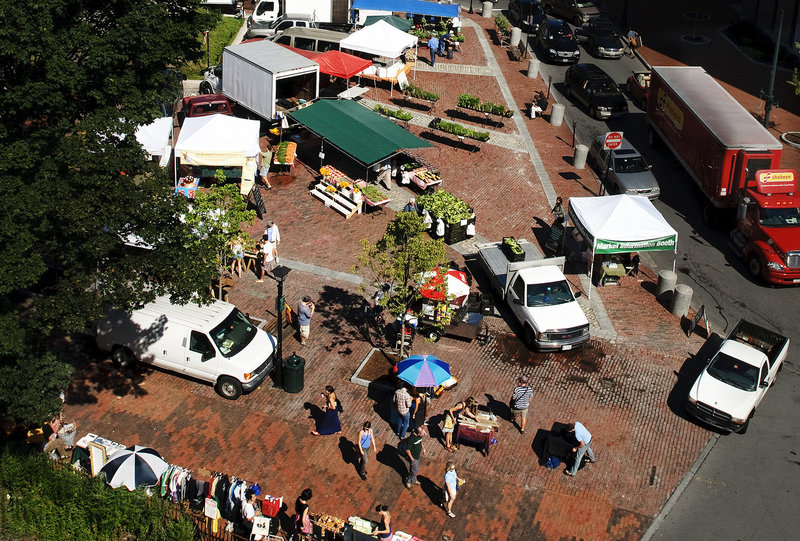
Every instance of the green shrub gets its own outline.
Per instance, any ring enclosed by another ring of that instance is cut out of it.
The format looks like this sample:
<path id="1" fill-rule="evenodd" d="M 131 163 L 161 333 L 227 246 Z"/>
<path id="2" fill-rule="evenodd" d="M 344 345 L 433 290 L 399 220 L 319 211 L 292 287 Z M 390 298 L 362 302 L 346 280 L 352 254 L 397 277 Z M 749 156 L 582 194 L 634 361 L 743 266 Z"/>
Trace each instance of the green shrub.
<path id="1" fill-rule="evenodd" d="M 503 34 L 508 34 L 511 30 L 511 26 L 509 22 L 504 15 L 496 15 L 495 18 L 495 23 L 499 31 Z"/>
<path id="2" fill-rule="evenodd" d="M 458 224 L 463 220 L 469 220 L 474 214 L 473 210 L 467 203 L 451 194 L 450 192 L 441 189 L 430 193 L 421 195 L 417 199 L 418 205 L 423 208 L 435 218 L 441 218 L 449 224 Z"/>
<path id="3" fill-rule="evenodd" d="M 401 87 L 402 92 L 406 95 L 414 98 L 427 100 L 430 101 L 434 101 L 434 102 L 439 100 L 439 95 L 435 93 L 426 91 L 415 85 L 411 84 L 406 84 Z"/>
<path id="4" fill-rule="evenodd" d="M 188 63 L 179 69 L 189 79 L 203 79 L 202 70 L 206 68 L 209 62 L 211 67 L 216 65 L 220 62 L 223 49 L 232 43 L 244 23 L 243 19 L 239 19 L 232 17 L 221 17 L 219 23 L 209 32 L 208 51 L 206 55 L 206 45 L 202 45 L 202 50 L 204 51 L 203 58 L 197 62 Z M 198 39 L 201 43 L 203 38 L 201 34 Z"/>
<path id="5" fill-rule="evenodd" d="M 374 111 L 387 116 L 399 119 L 400 120 L 407 121 L 411 120 L 413 114 L 406 112 L 401 109 L 395 110 L 385 107 L 379 104 L 374 106 Z"/>
<path id="6" fill-rule="evenodd" d="M 471 129 L 458 124 L 444 121 L 439 118 L 435 118 L 431 123 L 431 127 L 438 130 L 458 136 L 462 136 L 484 142 L 489 140 L 490 133 Z"/>
<path id="7" fill-rule="evenodd" d="M 487 102 L 481 103 L 481 99 L 466 93 L 458 96 L 458 106 L 481 112 L 486 112 L 492 114 L 509 118 L 513 116 L 514 111 L 507 109 L 504 105 Z"/>

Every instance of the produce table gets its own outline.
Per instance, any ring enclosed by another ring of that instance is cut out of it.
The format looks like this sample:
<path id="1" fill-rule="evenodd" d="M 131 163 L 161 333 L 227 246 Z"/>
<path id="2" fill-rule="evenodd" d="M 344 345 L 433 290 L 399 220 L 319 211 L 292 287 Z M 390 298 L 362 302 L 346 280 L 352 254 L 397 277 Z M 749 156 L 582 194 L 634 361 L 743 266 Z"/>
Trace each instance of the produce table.
<path id="1" fill-rule="evenodd" d="M 415 169 L 401 172 L 402 180 L 402 184 L 413 183 L 421 189 L 424 190 L 436 185 L 441 184 L 442 180 L 437 169 L 427 166 L 423 166 Z"/>
<path id="2" fill-rule="evenodd" d="M 291 169 L 294 164 L 296 155 L 297 143 L 283 141 L 285 142 L 280 143 L 273 156 L 273 164 L 280 166 L 287 166 Z M 281 151 L 285 146 L 285 152 L 281 158 Z"/>
<path id="3" fill-rule="evenodd" d="M 489 454 L 489 450 L 492 440 L 499 430 L 499 424 L 492 414 L 488 412 L 479 410 L 477 414 L 477 421 L 460 414 L 458 418 L 454 433 L 454 443 L 473 443 L 477 445 L 487 457 Z"/>
<path id="4" fill-rule="evenodd" d="M 362 193 L 363 198 L 366 205 L 374 210 L 383 210 L 383 207 L 391 201 L 391 199 L 385 196 L 384 199 L 374 200 L 370 198 Z M 356 182 L 356 186 L 362 189 L 366 187 L 367 183 L 362 180 Z"/>

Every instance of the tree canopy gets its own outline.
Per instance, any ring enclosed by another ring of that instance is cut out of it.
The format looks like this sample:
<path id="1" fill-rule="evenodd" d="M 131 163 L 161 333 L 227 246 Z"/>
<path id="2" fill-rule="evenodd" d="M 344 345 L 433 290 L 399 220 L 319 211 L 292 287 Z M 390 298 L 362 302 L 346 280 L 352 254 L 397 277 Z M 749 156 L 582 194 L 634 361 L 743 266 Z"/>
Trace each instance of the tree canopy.
<path id="1" fill-rule="evenodd" d="M 0 408 L 19 421 L 40 422 L 60 407 L 58 393 L 69 383 L 69 365 L 50 346 L 57 337 L 79 330 L 101 313 L 103 304 L 125 307 L 148 301 L 159 294 L 169 294 L 184 303 L 196 292 L 205 292 L 216 271 L 214 249 L 193 241 L 190 228 L 179 218 L 187 212 L 187 200 L 174 196 L 168 174 L 147 158 L 134 136 L 135 127 L 160 116 L 160 106 L 179 95 L 179 82 L 167 68 L 201 57 L 199 37 L 220 16 L 198 8 L 199 0 L 52 0 L 31 4 L 0 0 L 0 238 Z M 143 246 L 134 249 L 123 241 Z"/>

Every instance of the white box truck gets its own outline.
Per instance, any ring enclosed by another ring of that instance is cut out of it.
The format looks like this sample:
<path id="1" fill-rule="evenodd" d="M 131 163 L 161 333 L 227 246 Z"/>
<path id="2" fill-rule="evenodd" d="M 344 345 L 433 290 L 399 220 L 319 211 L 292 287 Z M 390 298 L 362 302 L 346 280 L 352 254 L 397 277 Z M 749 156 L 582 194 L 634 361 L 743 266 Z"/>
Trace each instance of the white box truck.
<path id="1" fill-rule="evenodd" d="M 319 94 L 319 64 L 282 46 L 267 40 L 263 40 L 225 47 L 222 57 L 223 70 L 215 70 L 221 78 L 221 86 L 217 80 L 214 86 L 229 99 L 267 120 L 275 121 L 277 111 L 289 111 L 308 103 L 317 98 Z"/>
<path id="2" fill-rule="evenodd" d="M 273 24 L 280 18 L 301 18 L 308 19 L 316 27 L 334 30 L 342 30 L 349 29 L 351 20 L 351 0 L 258 0 L 255 5 L 252 15 L 247 18 L 248 36 L 269 36 L 281 31 Z"/>
<path id="3" fill-rule="evenodd" d="M 258 328 L 234 305 L 219 300 L 205 307 L 192 303 L 184 305 L 172 304 L 167 296 L 159 298 L 134 311 L 110 310 L 95 326 L 97 346 L 112 353 L 113 360 L 121 366 L 128 366 L 137 361 L 212 383 L 220 395 L 227 399 L 233 400 L 257 387 L 273 368 L 273 358 L 276 342 L 275 337 Z"/>

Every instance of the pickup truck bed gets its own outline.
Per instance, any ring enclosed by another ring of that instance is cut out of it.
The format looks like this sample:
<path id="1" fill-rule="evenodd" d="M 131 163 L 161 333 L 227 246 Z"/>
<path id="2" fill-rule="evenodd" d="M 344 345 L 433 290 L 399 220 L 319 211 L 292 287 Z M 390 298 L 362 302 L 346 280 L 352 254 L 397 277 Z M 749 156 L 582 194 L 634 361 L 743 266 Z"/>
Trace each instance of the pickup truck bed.
<path id="1" fill-rule="evenodd" d="M 484 258 L 484 265 L 487 266 L 491 277 L 492 275 L 496 277 L 497 285 L 501 291 L 505 291 L 507 274 L 510 265 L 511 265 L 511 270 L 515 270 L 514 263 L 510 264 L 503 251 L 498 243 L 486 243 L 486 244 L 477 245 Z M 535 244 L 523 239 L 519 239 L 518 242 L 525 252 L 525 259 L 515 265 L 522 266 L 527 262 L 543 259 L 543 256 Z"/>
<path id="2" fill-rule="evenodd" d="M 777 356 L 783 349 L 786 343 L 789 339 L 777 333 L 741 319 L 728 339 L 748 345 L 765 353 L 770 360 L 770 365 L 774 362 Z"/>

